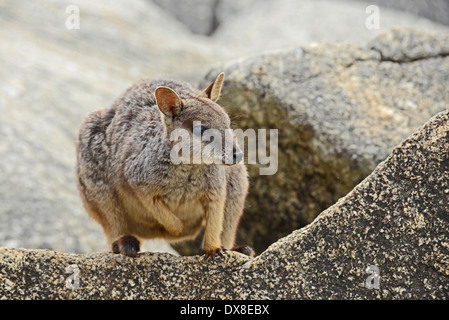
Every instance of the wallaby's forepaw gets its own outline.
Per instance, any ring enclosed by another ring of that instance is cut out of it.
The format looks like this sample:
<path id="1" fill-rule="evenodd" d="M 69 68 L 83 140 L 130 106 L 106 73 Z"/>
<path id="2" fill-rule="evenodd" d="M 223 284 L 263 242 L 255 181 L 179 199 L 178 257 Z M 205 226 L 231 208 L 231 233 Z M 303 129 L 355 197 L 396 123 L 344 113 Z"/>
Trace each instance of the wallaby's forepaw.
<path id="1" fill-rule="evenodd" d="M 176 219 L 172 225 L 169 226 L 171 227 L 166 227 L 166 229 L 170 234 L 174 236 L 178 236 L 182 234 L 183 229 L 183 225 L 181 221 L 182 220 Z"/>
<path id="2" fill-rule="evenodd" d="M 135 237 L 131 235 L 124 235 L 119 238 L 112 243 L 112 249 L 113 253 L 118 254 L 122 254 L 131 257 L 135 257 L 140 250 L 140 244 L 139 240 Z"/>
<path id="3" fill-rule="evenodd" d="M 230 250 L 235 251 L 244 254 L 251 257 L 254 257 L 255 253 L 253 249 L 250 246 L 246 245 L 241 245 L 239 246 L 235 246 Z"/>
<path id="4" fill-rule="evenodd" d="M 224 252 L 227 250 L 222 247 L 218 247 L 220 248 L 211 249 L 205 250 L 207 249 L 203 249 L 203 254 L 205 258 L 206 259 L 207 259 L 211 258 L 214 263 L 215 261 L 215 257 L 220 256 L 224 256 Z"/>

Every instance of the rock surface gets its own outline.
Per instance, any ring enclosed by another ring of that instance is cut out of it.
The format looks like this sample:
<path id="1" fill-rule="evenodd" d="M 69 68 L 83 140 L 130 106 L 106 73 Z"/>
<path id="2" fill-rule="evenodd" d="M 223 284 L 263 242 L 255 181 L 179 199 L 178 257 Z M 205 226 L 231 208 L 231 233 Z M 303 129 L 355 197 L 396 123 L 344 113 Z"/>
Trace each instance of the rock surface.
<path id="1" fill-rule="evenodd" d="M 205 35 L 209 35 L 212 34 L 217 26 L 216 15 L 216 8 L 220 0 L 191 0 L 187 1 L 167 0 L 152 0 L 157 4 L 173 15 L 178 20 L 184 24 L 194 33 Z"/>
<path id="2" fill-rule="evenodd" d="M 412 27 L 429 31 L 449 31 L 449 16 L 449 2 L 445 0 L 432 0 L 428 1 L 414 0 L 404 0 L 392 1 L 378 0 L 374 1 L 322 0 L 195 0 L 186 1 L 165 0 L 152 0 L 195 33 L 211 36 L 211 41 L 216 43 L 222 51 L 227 51 L 228 56 L 238 57 L 249 54 L 253 54 L 268 50 L 305 45 L 313 41 L 350 41 L 364 43 L 381 32 L 394 27 Z M 366 12 L 369 5 L 376 5 L 379 9 L 379 27 L 375 29 L 370 29 L 366 27 L 365 23 L 372 11 Z"/>
<path id="3" fill-rule="evenodd" d="M 414 14 L 418 15 L 443 24 L 449 25 L 449 0 L 429 0 L 425 1 L 419 0 L 397 0 L 393 1 L 387 0 L 363 0 L 369 5 L 375 4 L 383 7 L 395 9 L 408 12 Z"/>
<path id="4" fill-rule="evenodd" d="M 371 22 L 371 11 L 366 12 L 368 6 L 375 3 L 367 3 L 363 1 L 341 0 L 337 1 L 317 0 L 247 0 L 243 1 L 231 0 L 219 4 L 217 10 L 217 19 L 221 22 L 213 35 L 213 40 L 222 45 L 222 51 L 230 51 L 227 55 L 237 58 L 258 54 L 263 51 L 269 51 L 303 46 L 315 42 L 332 41 L 346 41 L 355 42 L 363 45 L 372 38 L 389 29 L 399 27 L 410 27 L 429 32 L 449 32 L 449 27 L 409 13 L 379 6 L 379 23 L 378 28 L 367 27 Z M 221 11 L 224 17 L 220 18 Z"/>
<path id="5" fill-rule="evenodd" d="M 449 298 L 449 156 L 449 110 L 437 115 L 393 150 L 392 154 L 375 168 L 374 172 L 334 205 L 323 212 L 307 227 L 297 230 L 273 244 L 260 255 L 252 259 L 236 253 L 229 253 L 214 264 L 204 261 L 201 256 L 181 257 L 158 253 L 141 253 L 136 259 L 105 253 L 76 255 L 45 250 L 15 249 L 0 248 L 0 297 L 6 299 L 445 299 Z"/>
<path id="6" fill-rule="evenodd" d="M 86 113 L 110 105 L 115 98 L 140 78 L 165 77 L 170 76 L 192 81 L 208 70 L 208 66 L 216 61 L 211 48 L 188 32 L 181 24 L 157 6 L 144 0 L 133 1 L 133 6 L 124 2 L 112 4 L 108 1 L 69 1 L 49 0 L 42 3 L 31 1 L 2 1 L 0 5 L 0 47 L 2 54 L 0 65 L 2 72 L 0 83 L 0 211 L 0 245 L 14 247 L 43 248 L 69 252 L 92 252 L 106 249 L 106 243 L 100 227 L 88 218 L 79 198 L 74 177 L 75 167 L 75 136 Z M 69 16 L 65 9 L 72 4 L 80 9 L 80 29 L 67 29 L 65 23 Z"/>
<path id="7" fill-rule="evenodd" d="M 446 109 L 449 103 L 449 59 L 447 55 L 448 35 L 426 33 L 403 28 L 386 32 L 373 39 L 366 47 L 351 43 L 316 43 L 300 48 L 261 55 L 220 65 L 211 70 L 204 83 L 208 83 L 220 70 L 227 74 L 219 103 L 228 109 L 234 122 L 242 129 L 278 129 L 279 142 L 278 171 L 275 175 L 260 175 L 259 165 L 248 165 L 250 174 L 250 190 L 246 212 L 239 231 L 241 241 L 256 248 L 256 252 L 260 252 L 277 239 L 310 222 L 321 212 L 347 193 L 373 170 L 378 163 L 386 158 L 394 146 L 401 141 L 436 113 Z"/>

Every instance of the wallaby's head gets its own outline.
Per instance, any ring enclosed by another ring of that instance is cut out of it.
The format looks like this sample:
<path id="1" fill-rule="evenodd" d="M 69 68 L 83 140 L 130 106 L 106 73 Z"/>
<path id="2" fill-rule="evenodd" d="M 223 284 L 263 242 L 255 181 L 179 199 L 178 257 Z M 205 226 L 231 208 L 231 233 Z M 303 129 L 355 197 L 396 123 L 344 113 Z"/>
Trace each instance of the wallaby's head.
<path id="1" fill-rule="evenodd" d="M 243 159 L 243 153 L 239 147 L 232 131 L 230 118 L 224 109 L 216 103 L 220 95 L 225 74 L 221 73 L 210 85 L 196 96 L 183 99 L 172 89 L 167 87 L 158 87 L 155 91 L 156 101 L 167 129 L 167 137 L 171 140 L 172 148 L 171 158 L 173 162 L 195 164 L 204 163 L 209 164 L 213 163 L 230 165 L 240 163 Z"/>

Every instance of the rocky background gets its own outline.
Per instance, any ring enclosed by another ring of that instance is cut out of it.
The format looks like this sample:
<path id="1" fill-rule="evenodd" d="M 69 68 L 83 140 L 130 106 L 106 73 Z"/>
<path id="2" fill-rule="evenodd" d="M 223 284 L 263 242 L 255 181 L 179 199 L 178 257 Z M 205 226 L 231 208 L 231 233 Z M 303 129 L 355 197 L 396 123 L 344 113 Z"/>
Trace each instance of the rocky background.
<path id="1" fill-rule="evenodd" d="M 228 109 L 240 128 L 279 128 L 279 172 L 273 176 L 258 176 L 258 166 L 250 166 L 251 188 L 246 211 L 239 233 L 239 241 L 253 246 L 259 254 L 278 239 L 311 222 L 320 213 L 349 192 L 387 158 L 395 147 L 437 113 L 448 109 L 449 99 L 449 1 L 381 1 L 209 0 L 205 1 L 141 0 L 122 2 L 75 0 L 15 1 L 2 0 L 0 4 L 0 152 L 0 246 L 11 248 L 37 248 L 69 253 L 90 253 L 108 250 L 101 228 L 87 217 L 79 199 L 74 177 L 75 157 L 74 141 L 81 122 L 87 112 L 106 107 L 130 85 L 141 78 L 171 77 L 180 78 L 201 86 L 223 70 L 227 75 L 221 102 Z M 380 29 L 366 29 L 366 7 L 371 4 L 379 5 L 380 12 Z M 80 29 L 67 29 L 65 24 L 69 15 L 65 9 L 74 4 L 80 9 Z M 177 253 L 163 241 L 146 243 L 145 249 Z M 184 244 L 175 247 L 182 255 L 199 253 L 198 244 Z M 377 199 L 369 192 L 364 199 L 369 203 Z M 447 206 L 438 212 L 447 221 Z"/>

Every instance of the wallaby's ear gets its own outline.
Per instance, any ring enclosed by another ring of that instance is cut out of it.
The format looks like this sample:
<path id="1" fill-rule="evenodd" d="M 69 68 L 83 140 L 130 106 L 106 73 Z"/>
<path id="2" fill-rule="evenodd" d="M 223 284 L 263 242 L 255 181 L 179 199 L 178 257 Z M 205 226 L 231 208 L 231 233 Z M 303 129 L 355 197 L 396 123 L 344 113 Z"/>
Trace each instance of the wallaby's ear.
<path id="1" fill-rule="evenodd" d="M 172 119 L 180 114 L 182 110 L 183 106 L 182 102 L 180 98 L 177 93 L 170 88 L 161 86 L 155 90 L 155 95 L 158 107 L 163 114 L 169 118 Z"/>
<path id="2" fill-rule="evenodd" d="M 205 97 L 210 99 L 215 102 L 217 101 L 220 95 L 224 79 L 224 74 L 222 71 L 217 77 L 215 81 L 210 84 L 210 85 L 199 94 L 198 97 Z"/>

